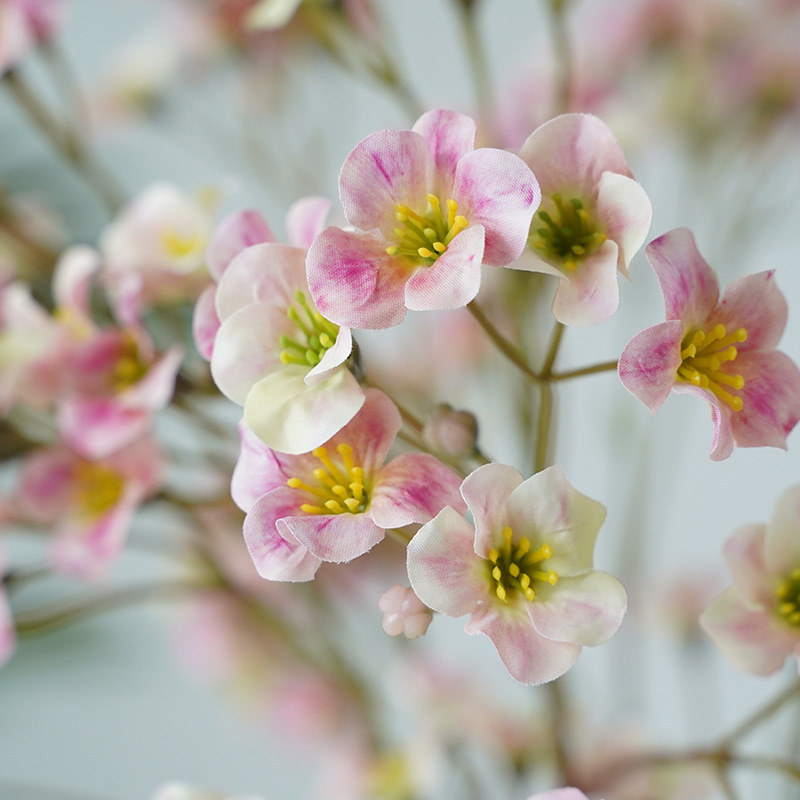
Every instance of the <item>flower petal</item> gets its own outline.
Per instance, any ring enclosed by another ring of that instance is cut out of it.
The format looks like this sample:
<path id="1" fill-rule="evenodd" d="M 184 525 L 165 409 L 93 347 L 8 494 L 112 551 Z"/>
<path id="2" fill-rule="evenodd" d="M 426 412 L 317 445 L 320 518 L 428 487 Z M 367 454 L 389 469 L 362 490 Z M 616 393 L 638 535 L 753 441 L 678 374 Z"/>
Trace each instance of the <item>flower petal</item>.
<path id="1" fill-rule="evenodd" d="M 536 585 L 536 598 L 528 607 L 528 612 L 536 630 L 548 639 L 588 646 L 603 644 L 616 633 L 623 620 L 627 606 L 627 596 L 622 584 L 614 577 L 601 571 L 592 571 L 582 575 L 560 578 L 554 586 L 546 584 Z"/>
<path id="2" fill-rule="evenodd" d="M 307 370 L 301 366 L 289 365 L 264 377 L 254 385 L 246 397 L 244 405 L 244 421 L 267 446 L 285 453 L 294 454 L 305 453 L 324 443 L 350 421 L 364 403 L 363 391 L 351 373 L 344 368 L 331 374 L 326 380 L 313 386 L 307 386 L 304 379 Z"/>
<path id="3" fill-rule="evenodd" d="M 768 575 L 764 557 L 764 545 L 766 525 L 750 524 L 737 529 L 726 541 L 723 547 L 724 558 L 733 578 L 733 582 L 740 600 L 750 610 L 771 606 L 775 599 L 774 588 L 774 578 Z"/>
<path id="4" fill-rule="evenodd" d="M 736 444 L 741 447 L 770 446 L 786 449 L 786 438 L 800 419 L 800 370 L 785 354 L 776 351 L 756 352 L 747 351 L 739 354 L 731 366 L 731 370 L 741 373 L 745 381 L 744 388 L 738 392 L 743 400 L 743 408 L 728 415 Z"/>
<path id="5" fill-rule="evenodd" d="M 630 177 L 609 171 L 602 174 L 598 186 L 598 194 L 595 212 L 599 225 L 610 239 L 618 245 L 618 257 L 617 268 L 620 273 L 627 276 L 629 264 L 633 256 L 645 242 L 652 220 L 652 205 L 643 188 Z"/>
<path id="6" fill-rule="evenodd" d="M 473 545 L 475 532 L 467 520 L 450 507 L 445 507 L 435 518 L 420 528 L 407 547 L 407 567 L 409 579 L 414 591 L 423 603 L 434 610 L 449 616 L 458 617 L 471 612 L 479 602 L 488 599 L 490 583 L 482 561 L 475 554 Z"/>
<path id="7" fill-rule="evenodd" d="M 528 536 L 533 550 L 546 543 L 552 548 L 553 554 L 547 562 L 547 568 L 553 570 L 561 577 L 576 575 L 592 569 L 594 544 L 600 528 L 605 520 L 606 510 L 602 504 L 580 493 L 569 484 L 560 466 L 554 465 L 534 475 L 522 483 L 509 495 L 506 506 L 506 519 L 516 536 Z"/>
<path id="8" fill-rule="evenodd" d="M 446 506 L 452 507 L 460 513 L 466 513 L 466 507 L 459 492 L 461 481 L 459 476 L 431 455 L 419 453 L 403 453 L 379 470 L 370 501 L 369 514 L 378 526 L 385 529 L 400 527 L 414 522 L 421 523 L 428 522 Z"/>
<path id="9" fill-rule="evenodd" d="M 636 335 L 625 347 L 619 358 L 618 367 L 619 378 L 625 388 L 643 403 L 654 415 L 668 396 L 676 381 L 677 370 L 681 363 L 681 344 L 684 328 L 680 320 L 669 320 L 644 330 Z"/>
<path id="10" fill-rule="evenodd" d="M 220 321 L 216 311 L 216 286 L 209 286 L 202 292 L 195 305 L 192 322 L 192 331 L 194 343 L 200 355 L 209 362 L 212 356 L 215 337 L 220 325 Z"/>
<path id="11" fill-rule="evenodd" d="M 764 557 L 769 570 L 774 574 L 785 576 L 800 565 L 800 485 L 792 487 L 781 494 L 775 506 L 772 517 L 767 527 L 764 545 L 765 549 Z"/>
<path id="12" fill-rule="evenodd" d="M 351 514 L 346 512 L 337 515 L 319 514 L 306 514 L 302 512 L 296 515 L 284 517 L 281 521 L 297 540 L 315 556 L 324 561 L 339 563 L 353 560 L 367 552 L 384 538 L 385 530 L 375 524 L 367 513 Z"/>
<path id="13" fill-rule="evenodd" d="M 389 236 L 396 224 L 397 205 L 406 205 L 413 209 L 426 207 L 427 184 L 426 179 L 427 145 L 423 137 L 412 131 L 383 130 L 365 137 L 350 153 L 343 164 L 339 180 L 340 197 L 346 218 L 354 226 L 364 231 L 380 230 L 384 236 Z"/>
<path id="14" fill-rule="evenodd" d="M 667 232 L 650 243 L 646 249 L 647 257 L 658 278 L 664 297 L 667 320 L 680 319 L 686 328 L 701 326 L 715 309 L 719 298 L 719 286 L 716 274 L 702 257 L 697 249 L 693 234 L 686 227 Z"/>
<path id="15" fill-rule="evenodd" d="M 218 281 L 234 258 L 243 250 L 254 245 L 269 242 L 274 242 L 275 238 L 259 211 L 249 209 L 236 212 L 228 216 L 219 223 L 206 249 L 206 264 L 211 275 Z"/>
<path id="16" fill-rule="evenodd" d="M 460 158 L 473 151 L 476 131 L 475 122 L 469 117 L 450 110 L 436 109 L 424 113 L 414 125 L 412 130 L 423 137 L 426 144 L 428 157 L 426 181 L 430 192 L 443 199 L 453 197 L 453 185 L 457 166 Z"/>
<path id="17" fill-rule="evenodd" d="M 259 498 L 268 492 L 280 486 L 285 486 L 289 476 L 284 470 L 284 463 L 273 450 L 267 447 L 244 423 L 240 421 L 239 428 L 241 443 L 240 453 L 231 477 L 231 495 L 236 505 L 247 513 Z"/>
<path id="18" fill-rule="evenodd" d="M 466 217 L 471 225 L 482 225 L 485 230 L 485 245 L 482 262 L 492 266 L 506 266 L 520 256 L 526 244 L 533 215 L 541 200 L 541 194 L 536 178 L 524 161 L 512 153 L 492 148 L 481 148 L 466 155 L 459 161 L 452 195 L 459 206 L 459 213 Z"/>
<path id="19" fill-rule="evenodd" d="M 473 516 L 475 524 L 475 552 L 482 557 L 487 557 L 489 551 L 494 545 L 494 540 L 506 523 L 506 513 L 505 508 L 508 497 L 523 481 L 522 476 L 515 468 L 497 463 L 491 463 L 476 469 L 462 482 L 461 493 Z"/>
<path id="20" fill-rule="evenodd" d="M 380 329 L 397 325 L 404 319 L 406 311 L 404 293 L 406 283 L 417 267 L 402 256 L 388 256 L 384 242 L 370 235 L 349 232 L 329 226 L 320 234 L 309 249 L 306 264 L 311 295 L 320 313 L 336 324 L 354 328 Z"/>
<path id="21" fill-rule="evenodd" d="M 287 239 L 290 244 L 307 250 L 315 238 L 322 230 L 332 205 L 329 198 L 322 196 L 309 196 L 301 199 L 292 204 L 287 214 L 286 223 Z"/>
<path id="22" fill-rule="evenodd" d="M 760 675 L 769 675 L 781 668 L 787 656 L 792 653 L 800 638 L 800 630 L 781 623 L 769 609 L 750 610 L 741 601 L 734 587 L 730 587 L 717 597 L 701 615 L 699 623 L 723 654 L 736 668 L 749 673 Z"/>
<path id="23" fill-rule="evenodd" d="M 747 330 L 747 339 L 736 347 L 739 351 L 770 350 L 776 347 L 784 331 L 788 315 L 788 306 L 785 298 L 774 280 L 774 271 L 767 271 L 734 280 L 725 290 L 714 318 L 716 322 L 722 323 L 729 333 L 742 326 Z"/>
<path id="24" fill-rule="evenodd" d="M 551 681 L 562 675 L 576 662 L 581 650 L 580 645 L 550 640 L 537 633 L 524 611 L 498 611 L 493 607 L 483 607 L 471 617 L 466 627 L 467 634 L 482 633 L 490 638 L 506 668 L 514 679 L 522 683 L 534 685 Z"/>
<path id="25" fill-rule="evenodd" d="M 445 251 L 431 266 L 419 269 L 412 274 L 405 286 L 405 304 L 408 309 L 417 310 L 445 310 L 465 307 L 479 292 L 481 280 L 481 267 L 484 243 L 484 231 L 482 227 L 470 225 L 453 239 Z"/>
<path id="26" fill-rule="evenodd" d="M 561 272 L 559 282 L 552 306 L 552 311 L 556 319 L 565 325 L 582 326 L 593 326 L 606 321 L 617 312 L 619 304 L 619 290 L 617 280 L 618 248 L 614 241 L 606 241 L 595 253 L 582 259 L 573 273 Z"/>
<path id="27" fill-rule="evenodd" d="M 247 515 L 243 528 L 245 541 L 256 568 L 261 576 L 270 580 L 297 582 L 312 580 L 322 562 L 297 542 L 282 536 L 277 527 L 277 520 L 297 511 L 296 496 L 291 490 L 277 489 L 258 500 Z"/>

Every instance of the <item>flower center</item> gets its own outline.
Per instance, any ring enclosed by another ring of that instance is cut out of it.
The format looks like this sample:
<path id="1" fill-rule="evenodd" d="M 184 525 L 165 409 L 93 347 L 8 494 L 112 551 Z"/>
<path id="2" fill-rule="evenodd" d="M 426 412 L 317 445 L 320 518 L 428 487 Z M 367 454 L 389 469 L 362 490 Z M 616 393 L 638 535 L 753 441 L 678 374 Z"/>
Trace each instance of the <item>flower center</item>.
<path id="1" fill-rule="evenodd" d="M 110 377 L 112 389 L 116 392 L 121 392 L 138 382 L 148 371 L 149 365 L 145 363 L 141 357 L 138 346 L 134 338 L 128 333 L 123 333 L 119 356 L 113 366 Z"/>
<path id="2" fill-rule="evenodd" d="M 580 199 L 572 198 L 565 202 L 560 194 L 555 193 L 550 196 L 552 204 L 552 214 L 545 210 L 538 211 L 534 218 L 528 240 L 529 245 L 545 260 L 559 264 L 566 270 L 570 272 L 576 269 L 580 258 L 593 253 L 606 241 L 606 234 L 596 229 L 596 224 L 591 218 Z M 537 224 L 536 217 L 544 223 L 545 227 L 533 228 Z"/>
<path id="3" fill-rule="evenodd" d="M 698 330 L 685 335 L 681 344 L 681 354 L 682 362 L 677 371 L 678 380 L 690 383 L 710 391 L 718 398 L 729 405 L 735 411 L 739 411 L 743 406 L 743 399 L 722 387 L 726 386 L 738 391 L 744 387 L 745 382 L 742 376 L 721 371 L 721 365 L 725 362 L 733 362 L 739 353 L 733 343 L 746 341 L 747 329 L 739 328 L 727 336 L 726 329 L 722 324 L 718 324 L 708 332 Z"/>
<path id="4" fill-rule="evenodd" d="M 312 451 L 312 455 L 320 461 L 322 466 L 313 470 L 314 484 L 307 483 L 296 477 L 288 478 L 287 486 L 312 494 L 317 500 L 317 504 L 303 503 L 300 508 L 304 512 L 310 514 L 339 514 L 347 512 L 357 514 L 365 511 L 368 503 L 368 488 L 365 483 L 364 470 L 361 466 L 355 465 L 352 458 L 352 446 L 341 442 L 336 449 L 340 457 L 335 464 L 324 447 L 319 447 Z"/>
<path id="5" fill-rule="evenodd" d="M 796 568 L 789 576 L 780 583 L 775 591 L 776 596 L 778 600 L 777 611 L 779 616 L 794 627 L 800 627 L 800 568 Z"/>
<path id="6" fill-rule="evenodd" d="M 280 336 L 280 344 L 283 349 L 280 355 L 281 361 L 286 364 L 297 364 L 313 367 L 320 363 L 327 350 L 333 347 L 339 332 L 339 327 L 326 319 L 307 301 L 304 293 L 298 289 L 295 296 L 297 305 L 290 305 L 287 309 L 287 316 L 296 323 L 298 330 L 297 338 L 293 339 L 285 335 Z"/>
<path id="7" fill-rule="evenodd" d="M 80 462 L 73 469 L 73 475 L 75 482 L 73 493 L 74 500 L 81 516 L 89 518 L 99 517 L 116 504 L 124 488 L 124 479 L 116 472 L 105 465 L 89 462 Z"/>
<path id="8" fill-rule="evenodd" d="M 201 234 L 193 234 L 185 235 L 173 228 L 167 228 L 160 232 L 161 243 L 167 256 L 174 259 L 182 259 L 200 253 L 205 245 L 205 237 Z"/>
<path id="9" fill-rule="evenodd" d="M 392 230 L 397 239 L 397 244 L 386 248 L 387 254 L 408 256 L 427 265 L 433 264 L 440 255 L 444 253 L 454 237 L 468 226 L 468 220 L 463 216 L 458 214 L 458 204 L 452 199 L 447 200 L 447 214 L 444 216 L 439 198 L 431 193 L 427 195 L 428 207 L 427 212 L 423 215 L 418 214 L 405 205 L 398 205 L 395 216 L 400 225 Z"/>
<path id="10" fill-rule="evenodd" d="M 514 544 L 512 528 L 505 526 L 502 531 L 504 542 L 500 549 L 492 548 L 486 561 L 491 578 L 495 586 L 494 592 L 501 601 L 508 603 L 508 596 L 515 591 L 520 591 L 528 601 L 534 601 L 535 594 L 532 584 L 536 581 L 545 582 L 552 586 L 558 581 L 558 575 L 552 570 L 544 571 L 535 567 L 552 556 L 552 549 L 547 543 L 532 552 L 530 539 L 522 537 Z"/>

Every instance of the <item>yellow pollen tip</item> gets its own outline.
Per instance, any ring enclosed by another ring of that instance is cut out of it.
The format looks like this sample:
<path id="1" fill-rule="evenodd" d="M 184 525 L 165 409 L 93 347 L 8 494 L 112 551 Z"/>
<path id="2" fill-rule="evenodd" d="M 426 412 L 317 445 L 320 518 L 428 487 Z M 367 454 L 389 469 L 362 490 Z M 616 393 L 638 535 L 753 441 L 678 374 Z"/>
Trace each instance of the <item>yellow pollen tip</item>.
<path id="1" fill-rule="evenodd" d="M 508 570 L 509 574 L 513 577 L 518 577 L 520 573 L 520 567 L 515 563 L 510 563 Z"/>
<path id="2" fill-rule="evenodd" d="M 431 258 L 435 255 L 432 251 L 425 247 L 421 247 L 416 251 L 421 257 L 426 258 Z"/>
<path id="3" fill-rule="evenodd" d="M 386 253 L 391 256 L 396 256 L 399 252 L 399 247 L 395 246 L 391 246 L 386 248 Z"/>
<path id="4" fill-rule="evenodd" d="M 435 241 L 432 246 L 436 252 L 440 254 L 446 251 L 446 246 L 442 243 L 438 241 Z"/>
<path id="5" fill-rule="evenodd" d="M 303 486 L 303 482 L 299 478 L 293 477 L 287 480 L 287 485 L 292 488 L 300 488 Z"/>
<path id="6" fill-rule="evenodd" d="M 506 593 L 505 589 L 502 585 L 498 585 L 495 591 L 498 598 L 503 601 L 506 601 Z"/>
<path id="7" fill-rule="evenodd" d="M 493 548 L 488 552 L 488 559 L 493 562 L 496 563 L 499 557 L 499 553 L 497 549 Z"/>
<path id="8" fill-rule="evenodd" d="M 506 542 L 510 542 L 513 536 L 512 530 L 509 526 L 505 526 L 502 530 L 502 534 Z"/>
<path id="9" fill-rule="evenodd" d="M 531 601 L 535 600 L 535 594 L 534 590 L 530 587 L 526 587 L 523 591 L 524 597 L 525 595 L 526 600 Z"/>
<path id="10" fill-rule="evenodd" d="M 502 572 L 499 566 L 495 566 L 492 571 L 492 576 L 495 580 L 500 581 L 502 577 Z"/>
<path id="11" fill-rule="evenodd" d="M 354 513 L 358 511 L 360 506 L 359 500 L 352 498 L 348 498 L 343 501 L 348 510 Z"/>
<path id="12" fill-rule="evenodd" d="M 326 510 L 320 507 L 309 504 L 302 504 L 300 508 L 304 513 L 313 514 L 324 514 Z"/>
<path id="13" fill-rule="evenodd" d="M 343 509 L 341 505 L 338 501 L 332 499 L 325 502 L 324 505 L 328 510 L 334 513 L 342 513 Z"/>

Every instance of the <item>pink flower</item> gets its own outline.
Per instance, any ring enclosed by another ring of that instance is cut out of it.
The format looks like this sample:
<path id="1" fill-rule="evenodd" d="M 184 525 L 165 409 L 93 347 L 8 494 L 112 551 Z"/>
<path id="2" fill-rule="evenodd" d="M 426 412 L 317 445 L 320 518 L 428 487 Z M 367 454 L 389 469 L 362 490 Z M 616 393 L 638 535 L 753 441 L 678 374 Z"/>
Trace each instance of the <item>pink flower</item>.
<path id="1" fill-rule="evenodd" d="M 341 328 L 325 319 L 308 299 L 304 249 L 272 243 L 265 243 L 246 248 L 232 261 L 220 280 L 216 294 L 216 310 L 221 324 L 214 341 L 211 369 L 216 384 L 228 398 L 244 407 L 244 419 L 247 425 L 267 446 L 286 453 L 304 453 L 320 445 L 349 422 L 364 402 L 363 391 L 346 364 L 352 349 L 352 338 L 348 328 Z"/>
<path id="2" fill-rule="evenodd" d="M 277 241 L 269 226 L 258 211 L 248 209 L 231 214 L 219 224 L 208 245 L 206 256 L 208 269 L 217 284 L 234 258 L 244 250 L 257 244 Z M 287 242 L 291 245 L 308 249 L 315 237 L 322 229 L 331 205 L 330 199 L 320 196 L 310 196 L 297 201 L 289 209 L 286 219 Z M 206 288 L 196 304 L 193 322 L 193 334 L 198 350 L 207 360 L 211 359 L 215 334 L 221 324 L 216 309 L 216 284 Z"/>
<path id="3" fill-rule="evenodd" d="M 616 312 L 619 304 L 617 272 L 627 277 L 628 264 L 647 236 L 652 216 L 651 204 L 643 189 L 633 180 L 622 151 L 608 127 L 597 117 L 587 114 L 564 114 L 540 126 L 526 140 L 518 154 L 535 173 L 542 191 L 542 204 L 531 225 L 526 256 L 514 266 L 557 276 L 560 280 L 551 308 L 557 320 L 568 325 L 587 326 L 603 323 Z"/>
<path id="4" fill-rule="evenodd" d="M 363 408 L 341 431 L 311 453 L 291 456 L 269 449 L 242 425 L 242 450 L 232 480 L 232 499 L 247 513 L 243 534 L 260 575 L 273 580 L 303 581 L 312 579 L 322 561 L 347 562 L 367 552 L 384 538 L 386 529 L 428 521 L 448 503 L 463 508 L 458 492 L 459 478 L 430 454 L 405 453 L 384 464 L 387 453 L 402 423 L 398 410 L 385 394 L 368 388 Z"/>
<path id="5" fill-rule="evenodd" d="M 775 350 L 787 320 L 787 303 L 774 282 L 772 270 L 733 281 L 720 299 L 716 274 L 700 255 L 690 230 L 677 228 L 648 244 L 647 256 L 659 280 L 665 300 L 667 321 L 642 331 L 627 344 L 619 358 L 619 376 L 624 386 L 655 414 L 671 391 L 699 396 L 710 403 L 715 426 L 710 458 L 717 461 L 729 457 L 735 444 L 741 447 L 770 446 L 786 449 L 786 438 L 800 418 L 800 370 L 786 355 Z"/>
<path id="6" fill-rule="evenodd" d="M 409 639 L 417 638 L 425 633 L 432 619 L 432 612 L 416 595 L 412 589 L 396 584 L 383 593 L 379 599 L 378 606 L 383 613 L 382 628 L 389 636 L 397 636 L 403 634 Z"/>
<path id="7" fill-rule="evenodd" d="M 602 644 L 617 631 L 626 609 L 626 593 L 615 577 L 593 569 L 593 544 L 606 513 L 602 505 L 572 489 L 559 466 L 550 467 L 524 481 L 515 468 L 494 463 L 479 468 L 465 479 L 460 490 L 475 520 L 475 528 L 449 506 L 419 530 L 409 545 L 407 564 L 411 584 L 419 598 L 433 610 L 454 617 L 471 614 L 465 630 L 471 634 L 482 633 L 490 638 L 511 675 L 521 683 L 536 684 L 556 679 L 576 662 L 582 646 Z"/>
<path id="8" fill-rule="evenodd" d="M 209 282 L 204 266 L 204 255 L 212 223 L 208 204 L 189 196 L 170 184 L 157 183 L 150 186 L 123 209 L 102 235 L 99 246 L 104 258 L 102 278 L 112 299 L 117 317 L 127 323 L 138 320 L 142 308 L 158 303 L 168 303 L 196 297 Z"/>
<path id="9" fill-rule="evenodd" d="M 771 521 L 765 525 L 751 524 L 738 529 L 726 542 L 723 551 L 729 569 L 733 577 L 733 584 L 714 600 L 700 617 L 700 624 L 731 663 L 743 671 L 759 675 L 768 675 L 781 668 L 789 654 L 800 659 L 800 485 L 796 485 L 783 493 L 778 500 Z"/>
<path id="10" fill-rule="evenodd" d="M 384 328 L 399 324 L 408 310 L 450 309 L 465 306 L 479 291 L 481 263 L 504 267 L 518 257 L 524 246 L 532 214 L 541 196 L 533 174 L 515 154 L 489 148 L 474 150 L 475 124 L 469 117 L 439 109 L 422 115 L 411 131 L 381 131 L 364 138 L 347 157 L 339 178 L 340 195 L 347 219 L 358 231 L 327 227 L 310 248 L 307 262 L 310 291 L 321 313 L 338 324 L 359 328 Z"/>
<path id="11" fill-rule="evenodd" d="M 100 577 L 121 551 L 136 510 L 160 485 L 163 463 L 162 457 L 155 443 L 150 438 L 142 438 L 134 444 L 101 460 L 88 460 L 62 445 L 33 452 L 26 457 L 22 470 L 19 500 L 21 513 L 36 522 L 54 526 L 54 539 L 51 557 L 55 567 L 60 571 L 86 578 Z"/>

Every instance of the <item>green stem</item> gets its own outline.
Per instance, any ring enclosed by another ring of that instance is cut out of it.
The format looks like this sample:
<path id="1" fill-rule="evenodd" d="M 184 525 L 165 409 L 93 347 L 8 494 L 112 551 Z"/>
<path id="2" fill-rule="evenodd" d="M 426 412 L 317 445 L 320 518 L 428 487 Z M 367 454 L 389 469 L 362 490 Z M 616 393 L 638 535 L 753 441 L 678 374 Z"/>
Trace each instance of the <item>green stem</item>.
<path id="1" fill-rule="evenodd" d="M 618 366 L 617 360 L 597 364 L 587 367 L 561 372 L 555 372 L 550 374 L 549 378 L 553 381 L 560 381 L 608 371 L 616 371 Z"/>
<path id="2" fill-rule="evenodd" d="M 493 324 L 477 302 L 473 300 L 466 307 L 499 351 L 528 378 L 537 384 L 543 379 L 529 365 L 522 351 L 507 339 Z"/>

